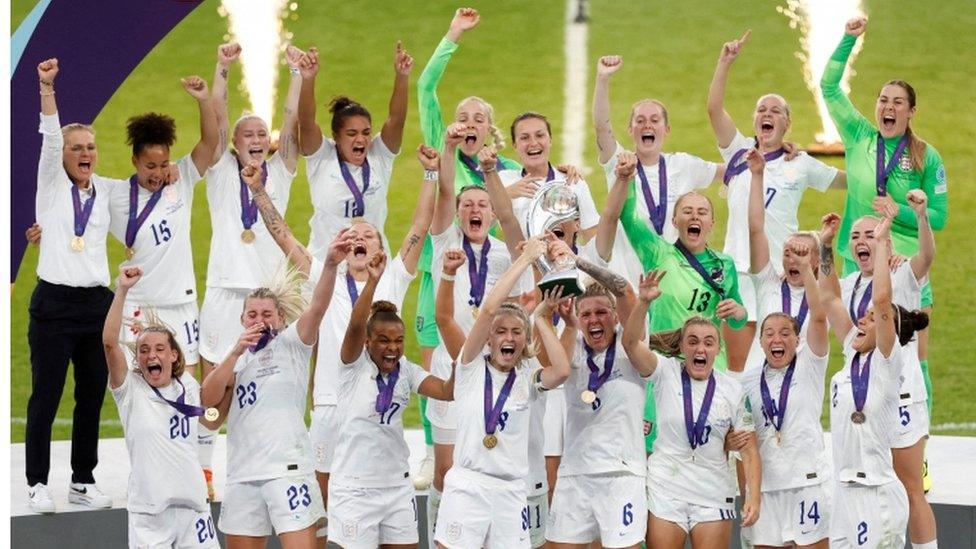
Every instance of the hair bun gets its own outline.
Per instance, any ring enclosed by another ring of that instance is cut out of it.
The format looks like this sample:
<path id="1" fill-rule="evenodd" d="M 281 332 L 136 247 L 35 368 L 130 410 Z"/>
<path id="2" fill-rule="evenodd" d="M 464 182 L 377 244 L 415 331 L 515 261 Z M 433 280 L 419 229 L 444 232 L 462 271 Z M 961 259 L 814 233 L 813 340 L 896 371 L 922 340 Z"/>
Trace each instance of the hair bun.
<path id="1" fill-rule="evenodd" d="M 919 310 L 909 311 L 909 316 L 911 319 L 915 331 L 920 331 L 925 329 L 928 327 L 930 318 L 927 313 Z"/>
<path id="2" fill-rule="evenodd" d="M 376 300 L 371 306 L 371 314 L 382 313 L 387 313 L 398 314 L 398 310 L 397 306 L 393 303 L 389 301 L 383 300 Z"/>
<path id="3" fill-rule="evenodd" d="M 347 108 L 360 105 L 358 103 L 345 95 L 339 95 L 332 99 L 329 104 L 329 113 L 335 114 Z"/>

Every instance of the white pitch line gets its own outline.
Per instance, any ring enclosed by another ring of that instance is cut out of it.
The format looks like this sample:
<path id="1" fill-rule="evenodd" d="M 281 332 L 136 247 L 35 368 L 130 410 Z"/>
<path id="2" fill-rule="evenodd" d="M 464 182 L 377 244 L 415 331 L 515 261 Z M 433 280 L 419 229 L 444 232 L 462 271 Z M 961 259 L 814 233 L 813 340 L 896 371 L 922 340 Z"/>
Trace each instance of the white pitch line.
<path id="1" fill-rule="evenodd" d="M 586 105 L 588 24 L 574 22 L 577 6 L 577 0 L 566 0 L 564 53 L 565 59 L 564 104 L 562 138 L 562 152 L 561 157 L 563 162 L 582 168 L 585 133 L 585 121 L 588 110 Z"/>

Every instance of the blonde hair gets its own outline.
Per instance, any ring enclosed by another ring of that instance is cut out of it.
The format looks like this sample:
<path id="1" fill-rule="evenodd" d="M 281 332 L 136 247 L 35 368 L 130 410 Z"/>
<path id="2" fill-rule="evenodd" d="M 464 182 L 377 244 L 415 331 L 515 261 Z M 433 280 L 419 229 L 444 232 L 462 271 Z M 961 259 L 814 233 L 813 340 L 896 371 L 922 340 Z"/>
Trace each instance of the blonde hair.
<path id="1" fill-rule="evenodd" d="M 71 123 L 66 125 L 61 128 L 62 136 L 64 139 L 69 134 L 75 131 L 81 131 L 81 130 L 89 132 L 94 137 L 96 133 L 93 126 L 85 124 L 79 123 Z"/>
<path id="2" fill-rule="evenodd" d="M 528 359 L 534 357 L 537 351 L 532 322 L 525 310 L 518 304 L 510 302 L 503 302 L 496 311 L 492 319 L 492 325 L 500 317 L 505 315 L 517 317 L 524 325 L 526 337 L 526 343 L 522 353 L 521 359 Z"/>
<path id="3" fill-rule="evenodd" d="M 715 220 L 715 209 L 713 204 L 710 198 L 706 195 L 696 190 L 692 190 L 683 194 L 679 196 L 674 206 L 673 215 L 677 213 L 679 208 L 683 201 L 692 196 L 700 196 L 706 199 L 710 209 L 710 214 L 712 219 Z"/>
<path id="4" fill-rule="evenodd" d="M 272 299 L 279 313 L 284 319 L 285 325 L 290 324 L 299 318 L 307 306 L 307 301 L 302 292 L 302 288 L 307 279 L 300 271 L 286 263 L 282 263 L 278 268 L 269 283 L 265 286 L 252 290 L 244 300 L 244 310 L 246 310 L 247 302 L 252 299 Z"/>
<path id="5" fill-rule="evenodd" d="M 177 357 L 172 366 L 172 379 L 179 379 L 185 371 L 186 365 L 185 356 L 175 336 L 175 332 L 165 323 L 153 308 L 139 308 L 141 318 L 127 317 L 124 323 L 128 326 L 140 326 L 135 341 L 123 343 L 133 354 L 133 361 L 136 366 L 136 371 L 141 372 L 138 368 L 138 348 L 140 341 L 145 334 L 152 333 L 164 333 L 167 337 L 168 343 L 172 349 L 176 351 Z"/>
<path id="6" fill-rule="evenodd" d="M 604 298 L 608 300 L 612 309 L 616 312 L 616 296 L 607 288 L 603 285 L 595 281 L 591 281 L 585 288 L 582 294 L 576 297 L 574 305 L 577 313 L 579 310 L 580 304 L 584 299 L 598 297 Z"/>
<path id="7" fill-rule="evenodd" d="M 656 99 L 646 98 L 637 101 L 632 105 L 629 125 L 632 125 L 636 110 L 642 105 L 649 103 L 656 105 L 661 109 L 664 119 L 665 125 L 669 124 L 669 116 L 668 111 L 663 102 Z"/>
<path id="8" fill-rule="evenodd" d="M 456 116 L 463 105 L 472 101 L 478 103 L 485 111 L 488 117 L 488 121 L 490 126 L 489 131 L 496 152 L 504 149 L 505 145 L 504 133 L 494 124 L 494 110 L 491 104 L 477 96 L 470 96 L 463 99 L 458 103 L 455 114 Z"/>
<path id="9" fill-rule="evenodd" d="M 757 109 L 759 105 L 764 99 L 769 97 L 777 99 L 782 102 L 784 109 L 786 117 L 791 122 L 791 110 L 788 101 L 782 96 L 778 94 L 773 93 L 769 93 L 761 96 L 757 99 L 756 105 Z"/>
<path id="10" fill-rule="evenodd" d="M 651 349 L 669 357 L 677 357 L 681 356 L 680 349 L 681 342 L 687 329 L 692 326 L 704 325 L 714 328 L 721 343 L 721 335 L 714 323 L 710 320 L 700 315 L 695 315 L 685 320 L 681 328 L 672 330 L 659 332 L 651 334 L 649 344 Z"/>

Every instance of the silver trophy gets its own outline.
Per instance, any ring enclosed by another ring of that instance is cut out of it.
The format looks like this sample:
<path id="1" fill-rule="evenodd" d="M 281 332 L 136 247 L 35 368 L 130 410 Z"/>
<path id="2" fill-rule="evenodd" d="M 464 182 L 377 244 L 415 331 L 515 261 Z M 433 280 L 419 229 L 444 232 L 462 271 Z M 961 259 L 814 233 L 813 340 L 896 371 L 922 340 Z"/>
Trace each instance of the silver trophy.
<path id="1" fill-rule="evenodd" d="M 544 234 L 563 222 L 579 218 L 579 211 L 577 197 L 564 180 L 549 181 L 537 190 L 527 209 L 523 227 L 526 238 Z M 580 295 L 584 291 L 579 282 L 578 271 L 573 257 L 569 256 L 555 262 L 551 261 L 544 255 L 537 259 L 535 264 L 542 276 L 537 286 L 544 292 L 556 286 L 563 286 L 563 297 Z"/>

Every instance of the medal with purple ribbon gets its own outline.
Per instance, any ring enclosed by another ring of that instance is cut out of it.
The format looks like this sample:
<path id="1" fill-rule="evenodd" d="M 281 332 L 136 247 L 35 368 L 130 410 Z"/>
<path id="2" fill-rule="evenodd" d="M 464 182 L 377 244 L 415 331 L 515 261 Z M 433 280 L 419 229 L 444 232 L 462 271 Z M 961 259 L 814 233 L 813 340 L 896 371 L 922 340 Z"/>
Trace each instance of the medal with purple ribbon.
<path id="1" fill-rule="evenodd" d="M 494 433 L 497 429 L 504 405 L 509 396 L 516 377 L 516 372 L 514 367 L 508 372 L 506 380 L 500 390 L 497 401 L 493 402 L 493 386 L 489 363 L 490 357 L 486 354 L 485 359 L 484 411 L 485 429 L 486 435 L 483 439 L 483 443 L 486 448 L 490 450 L 496 446 L 498 442 L 497 437 Z"/>
<path id="2" fill-rule="evenodd" d="M 267 327 L 261 330 L 261 336 L 256 344 L 249 347 L 249 348 L 252 353 L 256 353 L 266 347 L 278 334 L 277 330 Z"/>
<path id="3" fill-rule="evenodd" d="M 485 240 L 480 252 L 480 264 L 476 260 L 474 251 L 466 236 L 462 236 L 462 247 L 467 257 L 467 262 L 470 285 L 469 296 L 469 304 L 472 309 L 472 314 L 476 317 L 485 293 L 488 268 L 488 256 L 491 246 L 490 239 Z"/>
<path id="4" fill-rule="evenodd" d="M 179 384 L 182 390 L 180 395 L 175 401 L 165 398 L 157 388 L 150 385 L 155 394 L 161 399 L 179 412 L 189 417 L 195 417 L 204 415 L 207 411 L 205 408 L 185 403 L 186 391 L 185 387 L 177 377 L 173 379 Z"/>
<path id="5" fill-rule="evenodd" d="M 94 184 L 90 182 L 91 188 L 91 195 L 85 201 L 83 206 L 81 202 L 80 191 L 77 185 L 72 185 L 71 188 L 74 218 L 74 236 L 71 241 L 70 245 L 72 249 L 77 252 L 84 250 L 85 246 L 85 242 L 83 236 L 92 212 L 96 196 L 96 190 Z"/>
<path id="6" fill-rule="evenodd" d="M 855 299 L 862 280 L 862 276 L 860 273 L 856 280 L 851 294 L 851 298 L 849 304 L 849 314 L 853 323 L 856 325 L 865 314 L 872 297 L 873 291 L 873 281 L 868 283 L 855 311 Z"/>
<path id="7" fill-rule="evenodd" d="M 863 367 L 860 363 L 861 353 L 857 352 L 854 356 L 852 361 L 850 374 L 855 410 L 851 415 L 851 419 L 854 424 L 863 424 L 866 420 L 866 416 L 863 411 L 866 401 L 868 391 L 870 372 L 870 366 L 874 351 L 871 351 L 864 362 Z"/>
<path id="8" fill-rule="evenodd" d="M 776 433 L 777 444 L 781 443 L 781 430 L 786 411 L 791 382 L 794 374 L 797 359 L 795 355 L 786 371 L 780 388 L 778 404 L 772 400 L 771 394 L 766 379 L 766 373 L 768 365 L 768 361 L 764 362 L 761 378 L 760 388 L 763 410 L 767 418 L 772 424 Z"/>
<path id="9" fill-rule="evenodd" d="M 781 284 L 782 310 L 785 314 L 792 316 L 792 299 L 791 290 L 789 284 L 784 280 Z M 808 304 L 805 292 L 798 312 L 795 318 L 801 330 L 808 313 Z"/>
<path id="10" fill-rule="evenodd" d="M 392 403 L 393 399 L 394 390 L 399 378 L 400 370 L 399 360 L 388 376 L 388 380 L 384 382 L 383 377 L 383 372 L 378 370 L 376 377 L 376 382 L 378 393 L 376 398 L 375 409 L 381 415 L 388 411 Z"/>
<path id="11" fill-rule="evenodd" d="M 138 205 L 139 186 L 137 180 L 137 175 L 133 175 L 129 180 L 130 186 L 128 220 L 126 228 L 125 241 L 126 248 L 125 253 L 127 259 L 130 260 L 135 256 L 134 244 L 138 231 L 145 222 L 162 195 L 162 188 L 152 193 L 142 211 L 137 213 Z"/>
<path id="12" fill-rule="evenodd" d="M 358 299 L 359 294 L 355 279 L 347 270 L 345 277 L 347 288 L 348 293 L 350 298 L 351 304 L 354 305 Z"/>
<path id="13" fill-rule="evenodd" d="M 546 182 L 549 182 L 555 180 L 555 172 L 550 163 L 548 166 L 548 171 L 546 179 Z M 527 174 L 526 170 L 523 168 L 521 172 L 522 177 L 525 177 Z M 498 169 L 503 169 L 502 167 Z"/>
<path id="14" fill-rule="evenodd" d="M 650 220 L 657 234 L 662 236 L 663 232 L 667 208 L 667 171 L 664 156 L 660 154 L 658 164 L 658 185 L 659 193 L 658 204 L 654 201 L 647 178 L 642 165 L 639 159 L 637 165 L 637 172 L 641 183 L 641 187 L 648 211 Z"/>
<path id="15" fill-rule="evenodd" d="M 362 190 L 359 189 L 357 184 L 345 162 L 340 157 L 339 162 L 340 172 L 349 190 L 353 197 L 355 204 L 351 217 L 356 218 L 362 218 L 365 214 L 365 204 L 364 195 L 369 188 L 370 170 L 368 160 L 364 159 L 361 169 L 362 174 L 363 186 Z"/>
<path id="16" fill-rule="evenodd" d="M 725 291 L 706 270 L 702 264 L 685 246 L 679 238 L 674 245 L 684 257 L 687 262 L 700 276 L 707 285 L 718 293 L 720 300 L 725 298 Z M 707 248 L 705 252 L 712 253 Z"/>
<path id="17" fill-rule="evenodd" d="M 581 393 L 581 400 L 586 404 L 593 404 L 596 400 L 597 396 L 597 392 L 609 378 L 613 368 L 615 358 L 616 334 L 615 332 L 608 347 L 605 351 L 604 362 L 604 368 L 601 373 L 598 366 L 593 359 L 594 351 L 584 340 L 584 349 L 587 355 L 587 366 L 590 372 L 587 386 L 587 390 Z"/>
<path id="18" fill-rule="evenodd" d="M 713 401 L 716 385 L 713 372 L 709 374 L 708 382 L 698 417 L 694 417 L 693 406 L 691 378 L 684 366 L 681 371 L 683 404 L 684 404 L 684 416 L 687 436 L 692 450 L 705 443 L 703 440 L 708 414 Z"/>
<path id="19" fill-rule="evenodd" d="M 749 149 L 740 149 L 731 157 L 726 167 L 725 173 L 723 176 L 723 185 L 728 186 L 732 178 L 748 169 L 748 163 L 744 159 L 745 155 L 748 153 Z M 780 148 L 763 154 L 765 161 L 769 162 L 778 158 L 785 154 L 785 148 Z"/>
<path id="20" fill-rule="evenodd" d="M 876 155 L 876 188 L 877 196 L 887 196 L 887 180 L 890 174 L 899 161 L 909 143 L 909 139 L 907 134 L 902 136 L 897 145 L 890 159 L 886 164 L 885 159 L 886 152 L 885 145 L 885 141 L 880 132 L 877 134 Z"/>
<path id="21" fill-rule="evenodd" d="M 249 189 L 242 175 L 239 175 L 241 212 L 241 221 L 244 229 L 241 234 L 241 238 L 244 243 L 249 244 L 255 240 L 256 236 L 254 232 L 251 228 L 257 221 L 258 217 L 258 209 L 250 195 Z M 267 163 L 263 161 L 261 166 L 262 174 L 262 186 L 266 185 L 268 174 Z M 243 168 L 238 160 L 238 174 Z"/>

